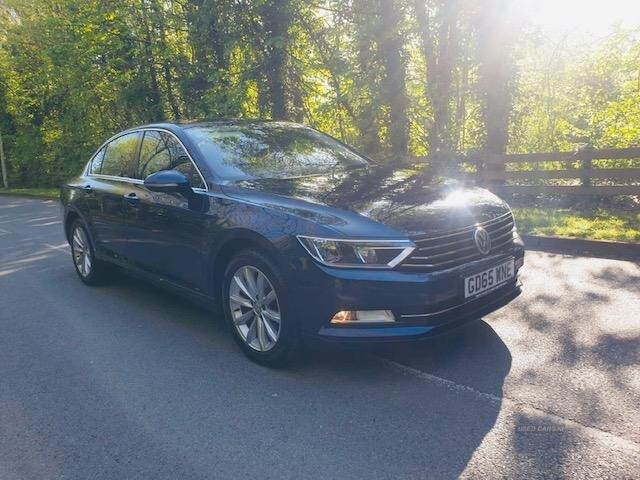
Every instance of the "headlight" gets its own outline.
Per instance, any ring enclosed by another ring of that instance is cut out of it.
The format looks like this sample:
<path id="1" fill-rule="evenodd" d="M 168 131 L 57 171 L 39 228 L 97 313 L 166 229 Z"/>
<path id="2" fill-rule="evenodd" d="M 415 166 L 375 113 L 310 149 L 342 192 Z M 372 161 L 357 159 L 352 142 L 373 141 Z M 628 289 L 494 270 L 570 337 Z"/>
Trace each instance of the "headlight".
<path id="1" fill-rule="evenodd" d="M 347 268 L 393 268 L 408 256 L 416 248 L 410 240 L 351 240 L 298 236 L 297 238 L 308 253 L 316 260 L 324 265 Z"/>

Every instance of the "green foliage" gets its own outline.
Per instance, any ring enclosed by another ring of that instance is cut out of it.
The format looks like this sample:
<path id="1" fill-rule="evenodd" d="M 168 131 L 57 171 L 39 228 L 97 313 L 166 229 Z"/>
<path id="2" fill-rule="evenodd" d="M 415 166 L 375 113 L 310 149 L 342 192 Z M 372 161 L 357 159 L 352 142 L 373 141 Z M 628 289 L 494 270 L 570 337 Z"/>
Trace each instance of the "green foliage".
<path id="1" fill-rule="evenodd" d="M 438 150 L 463 153 L 488 147 L 489 136 L 502 148 L 501 133 L 509 123 L 508 151 L 572 150 L 588 143 L 595 147 L 619 147 L 640 144 L 640 44 L 637 32 L 620 31 L 594 46 L 555 44 L 530 32 L 516 36 L 502 15 L 504 0 L 487 0 L 481 9 L 475 1 L 413 0 L 321 0 L 314 2 L 294 0 L 0 0 L 0 122 L 12 185 L 46 186 L 56 184 L 76 172 L 103 140 L 123 128 L 150 122 L 228 117 L 284 117 L 310 124 L 380 158 L 397 157 L 408 139 L 408 154 L 422 156 Z"/>
<path id="2" fill-rule="evenodd" d="M 528 38 L 521 44 L 518 52 L 519 64 L 519 82 L 511 129 L 510 150 L 515 153 L 554 151 L 571 151 L 586 145 L 596 148 L 626 147 L 640 144 L 640 31 L 618 30 L 605 40 L 590 46 L 582 44 L 570 44 L 564 39 L 558 43 L 544 39 Z"/>

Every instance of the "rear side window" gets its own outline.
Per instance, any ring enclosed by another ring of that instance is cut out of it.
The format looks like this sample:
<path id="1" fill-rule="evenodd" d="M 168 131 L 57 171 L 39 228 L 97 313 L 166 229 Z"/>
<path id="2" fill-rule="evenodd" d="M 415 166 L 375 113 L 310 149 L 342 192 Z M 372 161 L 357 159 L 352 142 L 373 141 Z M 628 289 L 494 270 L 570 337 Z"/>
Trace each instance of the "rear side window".
<path id="1" fill-rule="evenodd" d="M 137 145 L 139 136 L 137 132 L 123 135 L 110 142 L 107 146 L 102 159 L 100 171 L 94 172 L 92 164 L 92 173 L 97 173 L 104 175 L 123 177 L 129 177 L 135 165 Z"/>
<path id="2" fill-rule="evenodd" d="M 184 149 L 178 140 L 171 134 L 165 132 L 149 130 L 144 132 L 136 178 L 143 179 L 154 173 L 165 170 L 177 170 L 184 174 L 190 181 L 192 186 L 198 188 L 204 188 L 203 182 L 198 172 Z"/>
<path id="3" fill-rule="evenodd" d="M 93 174 L 100 174 L 104 157 L 106 147 L 103 147 L 93 158 L 91 164 L 90 173 Z"/>

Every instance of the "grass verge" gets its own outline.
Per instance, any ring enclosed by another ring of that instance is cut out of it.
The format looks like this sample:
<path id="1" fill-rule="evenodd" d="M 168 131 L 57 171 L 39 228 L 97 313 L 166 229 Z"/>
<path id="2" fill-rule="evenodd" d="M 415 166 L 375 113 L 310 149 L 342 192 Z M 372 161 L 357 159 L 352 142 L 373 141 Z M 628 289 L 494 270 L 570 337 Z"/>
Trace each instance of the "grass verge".
<path id="1" fill-rule="evenodd" d="M 7 189 L 3 188 L 0 188 L 0 195 L 9 195 L 14 196 L 33 197 L 47 199 L 59 199 L 59 189 L 55 188 L 11 188 Z"/>
<path id="2" fill-rule="evenodd" d="M 525 234 L 581 238 L 589 239 L 631 242 L 640 242 L 640 212 L 635 212 L 598 209 L 591 211 L 575 211 L 568 209 L 526 208 L 513 208 L 519 232 Z"/>

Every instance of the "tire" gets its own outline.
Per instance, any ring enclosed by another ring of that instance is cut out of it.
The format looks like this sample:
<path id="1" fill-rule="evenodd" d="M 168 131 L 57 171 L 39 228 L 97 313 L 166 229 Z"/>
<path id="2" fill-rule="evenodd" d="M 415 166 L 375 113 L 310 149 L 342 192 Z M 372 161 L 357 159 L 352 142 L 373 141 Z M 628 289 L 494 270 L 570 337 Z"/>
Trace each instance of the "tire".
<path id="1" fill-rule="evenodd" d="M 298 325 L 291 313 L 288 291 L 276 266 L 267 256 L 255 250 L 245 250 L 234 256 L 226 267 L 223 282 L 223 307 L 227 323 L 235 340 L 246 355 L 255 362 L 270 367 L 281 367 L 291 363 L 299 349 L 299 330 Z M 255 295 L 260 289 L 262 285 L 262 293 Z M 265 276 L 261 281 L 260 275 Z"/>
<path id="2" fill-rule="evenodd" d="M 103 284 L 108 278 L 109 269 L 107 264 L 101 261 L 96 259 L 95 251 L 87 230 L 82 221 L 77 220 L 71 225 L 69 236 L 69 242 L 71 247 L 72 259 L 76 272 L 82 282 L 88 285 L 93 286 Z"/>

